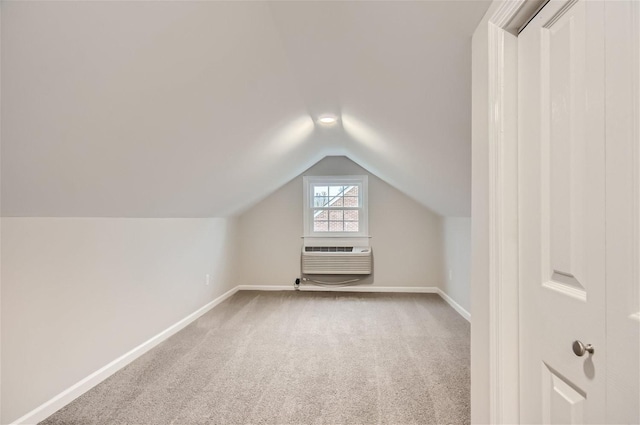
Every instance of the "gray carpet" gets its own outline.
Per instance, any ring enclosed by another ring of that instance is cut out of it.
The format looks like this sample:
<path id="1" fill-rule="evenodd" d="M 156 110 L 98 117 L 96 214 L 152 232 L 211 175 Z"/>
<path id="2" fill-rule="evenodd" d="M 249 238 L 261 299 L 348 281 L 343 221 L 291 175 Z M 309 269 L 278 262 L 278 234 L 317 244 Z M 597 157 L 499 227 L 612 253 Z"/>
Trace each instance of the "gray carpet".
<path id="1" fill-rule="evenodd" d="M 436 294 L 393 294 L 314 292 L 271 292 L 241 291 L 184 329 L 41 423 L 46 425 L 61 424 L 347 424 L 462 424 L 470 422 L 470 325 Z"/>

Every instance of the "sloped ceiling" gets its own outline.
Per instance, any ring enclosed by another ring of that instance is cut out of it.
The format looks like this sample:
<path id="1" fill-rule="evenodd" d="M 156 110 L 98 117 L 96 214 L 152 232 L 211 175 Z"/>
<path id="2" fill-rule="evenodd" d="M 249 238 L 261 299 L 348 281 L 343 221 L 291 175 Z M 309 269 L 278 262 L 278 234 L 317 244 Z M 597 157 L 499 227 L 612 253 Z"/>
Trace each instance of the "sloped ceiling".
<path id="1" fill-rule="evenodd" d="M 471 35 L 490 1 L 340 2 L 2 2 L 1 49 L 2 142 L 1 151 L 2 215 L 18 216 L 208 217 L 234 214 L 250 206 L 327 155 L 345 155 L 438 213 L 457 216 L 470 214 L 470 115 Z M 327 111 L 342 116 L 339 124 L 328 129 L 314 123 L 318 115 Z"/>

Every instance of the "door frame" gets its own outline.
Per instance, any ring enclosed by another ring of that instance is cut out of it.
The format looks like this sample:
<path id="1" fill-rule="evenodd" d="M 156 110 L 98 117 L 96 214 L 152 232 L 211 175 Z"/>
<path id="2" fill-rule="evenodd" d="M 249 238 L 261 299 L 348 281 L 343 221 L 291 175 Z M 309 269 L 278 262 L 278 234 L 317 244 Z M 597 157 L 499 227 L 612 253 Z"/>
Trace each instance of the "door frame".
<path id="1" fill-rule="evenodd" d="M 488 22 L 488 151 L 489 280 L 489 421 L 496 424 L 520 422 L 520 399 L 519 360 L 520 346 L 518 244 L 518 67 L 517 33 L 547 1 L 543 0 L 494 0 L 497 5 L 489 17 Z"/>

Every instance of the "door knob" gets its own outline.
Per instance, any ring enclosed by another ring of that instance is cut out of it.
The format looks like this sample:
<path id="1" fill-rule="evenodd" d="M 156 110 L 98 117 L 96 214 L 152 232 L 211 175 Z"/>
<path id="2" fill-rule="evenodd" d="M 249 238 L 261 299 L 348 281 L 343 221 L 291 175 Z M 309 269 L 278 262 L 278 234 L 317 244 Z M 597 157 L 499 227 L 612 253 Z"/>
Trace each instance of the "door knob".
<path id="1" fill-rule="evenodd" d="M 577 356 L 581 357 L 582 356 L 586 353 L 593 354 L 594 352 L 594 347 L 590 344 L 583 344 L 581 341 L 578 340 L 574 341 L 572 346 L 574 354 Z"/>

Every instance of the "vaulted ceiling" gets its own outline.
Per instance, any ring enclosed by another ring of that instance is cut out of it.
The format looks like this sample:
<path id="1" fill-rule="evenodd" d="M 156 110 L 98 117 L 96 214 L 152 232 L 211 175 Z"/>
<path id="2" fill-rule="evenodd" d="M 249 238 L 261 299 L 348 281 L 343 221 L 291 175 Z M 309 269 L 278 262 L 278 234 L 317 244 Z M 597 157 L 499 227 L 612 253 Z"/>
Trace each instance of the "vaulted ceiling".
<path id="1" fill-rule="evenodd" d="M 2 134 L 1 156 L 2 214 L 10 216 L 204 217 L 236 214 L 259 200 L 325 156 L 345 155 L 428 207 L 444 215 L 470 215 L 471 160 L 471 36 L 490 1 L 356 2 L 42 2 L 3 2 L 1 13 L 1 58 Z M 329 112 L 342 117 L 337 125 L 325 128 L 314 122 L 320 114 Z"/>

